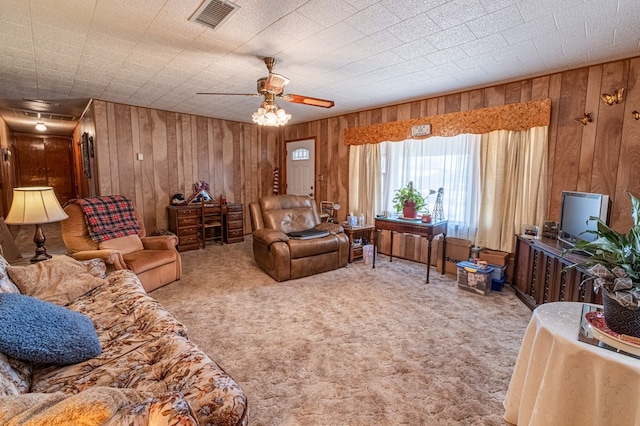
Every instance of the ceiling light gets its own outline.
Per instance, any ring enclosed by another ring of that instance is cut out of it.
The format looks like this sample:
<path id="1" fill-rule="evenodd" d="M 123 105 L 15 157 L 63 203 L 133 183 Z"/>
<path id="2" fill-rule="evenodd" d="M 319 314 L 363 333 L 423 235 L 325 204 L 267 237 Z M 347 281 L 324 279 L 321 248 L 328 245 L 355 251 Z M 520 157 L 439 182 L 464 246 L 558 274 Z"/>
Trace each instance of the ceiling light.
<path id="1" fill-rule="evenodd" d="M 266 126 L 284 126 L 291 118 L 291 114 L 287 114 L 283 108 L 280 108 L 274 103 L 263 102 L 261 106 L 252 116 L 252 120 L 259 125 Z"/>
<path id="2" fill-rule="evenodd" d="M 38 122 L 35 126 L 36 130 L 41 131 L 45 131 L 47 130 L 47 126 L 43 123 L 42 122 Z"/>

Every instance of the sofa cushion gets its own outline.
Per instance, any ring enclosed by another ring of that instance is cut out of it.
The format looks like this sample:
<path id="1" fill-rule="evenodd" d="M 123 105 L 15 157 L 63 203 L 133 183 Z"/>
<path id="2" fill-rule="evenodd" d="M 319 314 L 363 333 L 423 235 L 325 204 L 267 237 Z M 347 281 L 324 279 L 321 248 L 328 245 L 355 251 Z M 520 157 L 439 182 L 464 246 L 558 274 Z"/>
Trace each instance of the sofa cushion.
<path id="1" fill-rule="evenodd" d="M 103 241 L 99 243 L 99 249 L 102 250 L 108 249 L 112 249 L 120 251 L 123 255 L 132 253 L 138 251 L 144 250 L 143 243 L 138 235 L 128 235 L 121 237 L 115 238 Z"/>
<path id="2" fill-rule="evenodd" d="M 0 255 L 0 293 L 20 293 L 20 291 L 10 278 L 6 269 L 9 265 L 5 258 Z"/>
<path id="3" fill-rule="evenodd" d="M 123 258 L 128 267 L 137 274 L 139 274 L 170 263 L 174 263 L 179 255 L 176 250 L 143 250 L 124 255 Z"/>
<path id="4" fill-rule="evenodd" d="M 293 239 L 289 240 L 290 255 L 291 259 L 297 259 L 327 253 L 339 251 L 339 241 L 335 236 L 331 235 L 326 237 L 307 240 L 295 240 Z"/>
<path id="5" fill-rule="evenodd" d="M 94 357 L 100 354 L 101 348 L 96 331 L 91 321 L 84 315 L 53 304 L 28 296 L 17 294 L 0 294 L 0 352 L 19 359 L 40 363 L 68 364 L 80 362 Z"/>
<path id="6" fill-rule="evenodd" d="M 68 256 L 56 256 L 51 259 L 26 266 L 7 266 L 9 275 L 23 294 L 63 306 L 67 304 L 96 287 L 104 284 L 105 280 L 94 276 L 87 272 L 85 267 L 78 261 Z"/>
<path id="7" fill-rule="evenodd" d="M 1 353 L 0 354 L 0 396 L 17 395 L 25 393 L 29 391 L 31 384 L 32 367 L 30 362 L 19 360 Z"/>

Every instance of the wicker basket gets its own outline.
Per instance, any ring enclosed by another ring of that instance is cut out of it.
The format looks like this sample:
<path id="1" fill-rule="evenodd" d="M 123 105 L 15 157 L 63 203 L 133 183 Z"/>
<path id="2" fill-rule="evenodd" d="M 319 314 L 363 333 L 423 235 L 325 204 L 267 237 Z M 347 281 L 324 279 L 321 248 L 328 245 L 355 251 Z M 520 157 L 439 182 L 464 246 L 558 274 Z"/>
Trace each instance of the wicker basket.
<path id="1" fill-rule="evenodd" d="M 603 304 L 604 316 L 607 326 L 613 331 L 617 333 L 636 337 L 640 338 L 640 309 L 633 309 L 620 305 L 616 300 L 609 297 L 609 293 L 603 289 Z"/>

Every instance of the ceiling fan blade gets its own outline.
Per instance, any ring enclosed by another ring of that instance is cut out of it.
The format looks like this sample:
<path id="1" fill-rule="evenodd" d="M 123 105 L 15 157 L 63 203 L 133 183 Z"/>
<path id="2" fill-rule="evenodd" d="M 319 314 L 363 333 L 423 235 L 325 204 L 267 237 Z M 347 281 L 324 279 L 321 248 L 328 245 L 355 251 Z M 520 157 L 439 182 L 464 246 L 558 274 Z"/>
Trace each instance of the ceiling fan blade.
<path id="1" fill-rule="evenodd" d="M 215 92 L 198 92 L 195 94 L 202 95 L 218 95 L 237 96 L 241 96 L 254 97 L 261 96 L 260 94 L 254 93 L 235 93 Z"/>
<path id="2" fill-rule="evenodd" d="M 326 108 L 330 108 L 335 105 L 334 101 L 315 98 L 300 95 L 292 94 L 286 94 L 281 96 L 282 99 L 288 102 L 320 107 Z"/>

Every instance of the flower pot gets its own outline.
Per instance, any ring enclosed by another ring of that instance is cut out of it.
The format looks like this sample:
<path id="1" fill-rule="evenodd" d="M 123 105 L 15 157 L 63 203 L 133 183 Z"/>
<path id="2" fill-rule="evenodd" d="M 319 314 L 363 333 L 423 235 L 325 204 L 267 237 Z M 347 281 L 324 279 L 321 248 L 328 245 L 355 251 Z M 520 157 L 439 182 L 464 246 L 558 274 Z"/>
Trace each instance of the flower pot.
<path id="1" fill-rule="evenodd" d="M 609 329 L 617 333 L 640 338 L 640 309 L 634 309 L 623 306 L 614 299 L 610 297 L 608 291 L 603 288 L 603 308 L 605 321 Z"/>
<path id="2" fill-rule="evenodd" d="M 415 208 L 415 204 L 412 200 L 408 200 L 404 202 L 403 211 L 403 217 L 408 218 L 416 218 L 417 216 L 417 212 Z"/>

